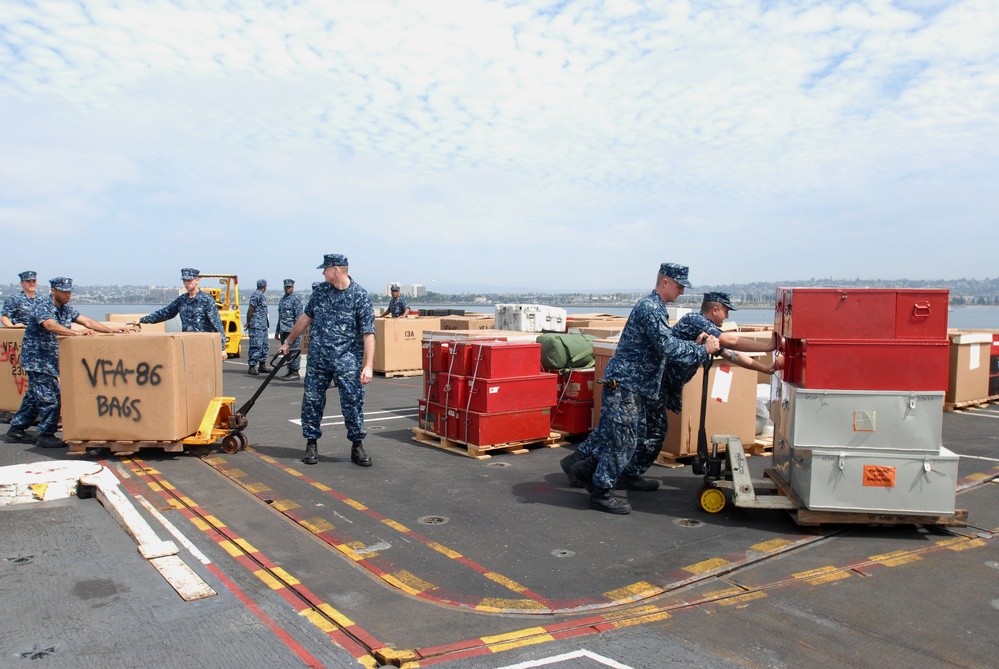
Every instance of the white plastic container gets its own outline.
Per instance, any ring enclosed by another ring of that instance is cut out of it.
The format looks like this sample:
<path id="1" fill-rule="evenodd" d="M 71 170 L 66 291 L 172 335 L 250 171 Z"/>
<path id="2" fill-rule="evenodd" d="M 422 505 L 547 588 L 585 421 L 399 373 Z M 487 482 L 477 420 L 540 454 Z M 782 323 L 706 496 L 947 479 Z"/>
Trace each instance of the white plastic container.
<path id="1" fill-rule="evenodd" d="M 542 305 L 527 304 L 496 304 L 495 309 L 495 329 L 528 332 L 566 332 L 566 309 Z"/>

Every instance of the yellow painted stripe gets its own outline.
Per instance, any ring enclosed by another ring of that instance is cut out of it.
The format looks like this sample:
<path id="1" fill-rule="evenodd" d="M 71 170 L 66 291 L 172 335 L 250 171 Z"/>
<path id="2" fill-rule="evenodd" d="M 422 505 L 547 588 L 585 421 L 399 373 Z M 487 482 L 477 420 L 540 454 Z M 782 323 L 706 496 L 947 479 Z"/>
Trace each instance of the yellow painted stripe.
<path id="1" fill-rule="evenodd" d="M 520 611 L 530 611 L 543 610 L 545 606 L 532 600 L 522 599 L 484 598 L 475 608 L 480 611 L 487 612 Z"/>
<path id="2" fill-rule="evenodd" d="M 198 506 L 192 499 L 186 496 L 180 496 L 179 498 L 181 502 L 185 505 L 189 507 L 193 507 Z"/>
<path id="3" fill-rule="evenodd" d="M 807 571 L 796 573 L 792 575 L 794 578 L 803 580 L 813 585 L 819 585 L 825 583 L 843 579 L 851 577 L 849 573 L 834 566 L 827 566 Z"/>
<path id="4" fill-rule="evenodd" d="M 358 510 L 367 510 L 368 507 L 357 501 L 349 498 L 343 500 L 346 504 Z"/>
<path id="5" fill-rule="evenodd" d="M 155 481 L 151 480 L 147 482 L 151 490 L 158 492 L 163 490 L 163 488 Z"/>
<path id="6" fill-rule="evenodd" d="M 436 589 L 435 585 L 427 581 L 421 579 L 407 570 L 400 570 L 393 573 L 384 575 L 383 578 L 387 581 L 411 594 L 417 594 Z"/>
<path id="7" fill-rule="evenodd" d="M 451 558 L 461 558 L 462 554 L 446 547 L 438 543 L 433 543 L 428 546 L 436 551 L 441 553 Z"/>
<path id="8" fill-rule="evenodd" d="M 330 523 L 325 519 L 316 517 L 310 519 L 299 521 L 301 525 L 311 532 L 315 534 L 328 531 L 335 529 L 335 526 Z"/>
<path id="9" fill-rule="evenodd" d="M 252 553 L 258 552 L 256 548 L 252 546 L 249 542 L 242 538 L 238 538 L 234 540 L 237 545 L 241 547 L 245 552 Z"/>
<path id="10" fill-rule="evenodd" d="M 217 456 L 210 457 L 204 458 L 202 460 L 213 467 L 219 465 L 223 464 L 227 461 L 225 459 Z"/>
<path id="11" fill-rule="evenodd" d="M 246 472 L 240 469 L 236 468 L 234 469 L 230 469 L 225 471 L 225 475 L 231 478 L 242 478 L 246 476 Z"/>
<path id="12" fill-rule="evenodd" d="M 948 547 L 948 549 L 954 551 L 961 551 L 986 545 L 986 542 L 982 539 L 969 539 L 963 542 Z"/>
<path id="13" fill-rule="evenodd" d="M 306 609 L 300 613 L 309 620 L 314 625 L 323 632 L 328 634 L 337 630 L 337 626 L 332 623 L 313 609 Z"/>
<path id="14" fill-rule="evenodd" d="M 321 491 L 328 492 L 332 490 L 330 487 L 318 482 L 312 481 L 311 485 Z"/>
<path id="15" fill-rule="evenodd" d="M 635 599 L 660 593 L 661 589 L 646 582 L 638 582 L 628 586 L 618 589 L 603 593 L 604 596 L 612 600 L 617 601 L 628 599 Z"/>
<path id="16" fill-rule="evenodd" d="M 358 663 L 369 669 L 377 669 L 383 665 L 375 658 L 369 655 L 365 655 L 356 659 Z M 400 666 L 404 669 L 415 669 L 419 667 L 419 663 L 405 663 Z"/>
<path id="17" fill-rule="evenodd" d="M 978 481 L 986 479 L 991 478 L 992 474 L 985 472 L 975 473 L 971 474 L 966 477 L 967 480 Z"/>
<path id="18" fill-rule="evenodd" d="M 904 550 L 900 550 L 892 552 L 871 556 L 869 560 L 891 567 L 898 566 L 921 560 L 921 557 Z"/>
<path id="19" fill-rule="evenodd" d="M 184 508 L 184 505 L 178 500 L 172 498 L 167 501 L 168 506 L 175 510 Z"/>
<path id="20" fill-rule="evenodd" d="M 259 457 L 264 461 L 268 463 L 272 463 L 278 462 L 274 458 L 269 456 L 263 455 Z"/>
<path id="21" fill-rule="evenodd" d="M 392 528 L 402 533 L 406 533 L 410 532 L 409 528 L 395 521 L 388 519 L 383 519 L 382 522 Z"/>
<path id="22" fill-rule="evenodd" d="M 289 499 L 284 499 L 280 500 L 276 500 L 272 502 L 271 506 L 278 511 L 282 512 L 293 509 L 301 508 L 301 504 Z"/>
<path id="23" fill-rule="evenodd" d="M 139 470 L 148 475 L 158 475 L 162 473 L 158 469 L 150 467 L 145 467 L 143 468 L 135 468 L 135 470 L 138 474 Z"/>
<path id="24" fill-rule="evenodd" d="M 290 468 L 286 468 L 287 473 L 288 473 L 296 477 L 303 477 L 304 475 L 296 469 L 292 468 L 288 467 Z"/>
<path id="25" fill-rule="evenodd" d="M 488 645 L 521 639 L 531 636 L 541 635 L 548 636 L 547 630 L 542 627 L 536 627 L 534 628 L 528 628 L 498 635 L 487 636 L 481 637 L 481 640 Z"/>
<path id="26" fill-rule="evenodd" d="M 637 615 L 659 613 L 659 607 L 652 605 L 646 605 L 644 606 L 639 606 L 620 611 L 608 612 L 603 614 L 603 618 L 607 621 L 626 618 Z"/>
<path id="27" fill-rule="evenodd" d="M 219 520 L 219 519 L 212 515 L 204 515 L 204 520 L 211 525 L 217 528 L 223 528 L 227 526 Z"/>
<path id="28" fill-rule="evenodd" d="M 721 558 L 714 558 L 681 568 L 684 570 L 696 574 L 701 574 L 716 570 L 727 566 L 731 564 L 729 561 Z"/>
<path id="29" fill-rule="evenodd" d="M 515 648 L 519 648 L 538 644 L 552 642 L 556 640 L 553 636 L 547 634 L 541 637 L 535 637 L 514 642 L 491 645 L 488 647 L 490 651 L 495 653 L 504 652 Z"/>
<path id="30" fill-rule="evenodd" d="M 720 600 L 716 603 L 723 606 L 729 606 L 741 604 L 750 601 L 767 597 L 766 593 L 762 591 L 756 591 L 752 592 L 747 592 L 741 595 Z"/>
<path id="31" fill-rule="evenodd" d="M 258 483 L 249 483 L 243 484 L 245 489 L 249 492 L 253 494 L 257 494 L 263 492 L 272 491 L 272 488 L 266 484 L 257 482 Z"/>
<path id="32" fill-rule="evenodd" d="M 672 616 L 667 612 L 663 611 L 652 614 L 616 621 L 612 625 L 618 629 L 665 620 L 670 618 Z"/>
<path id="33" fill-rule="evenodd" d="M 218 544 L 229 554 L 234 557 L 242 555 L 242 551 L 238 547 L 228 540 L 224 540 Z"/>
<path id="34" fill-rule="evenodd" d="M 507 588 L 516 592 L 522 592 L 528 588 L 506 577 L 494 572 L 487 572 L 485 575 L 486 578 L 502 585 Z"/>
<path id="35" fill-rule="evenodd" d="M 327 603 L 323 603 L 318 607 L 323 613 L 334 621 L 338 625 L 344 628 L 352 626 L 355 624 L 352 620 L 337 610 Z"/>
<path id="36" fill-rule="evenodd" d="M 270 570 L 275 576 L 283 581 L 288 585 L 299 585 L 300 581 L 291 575 L 285 570 L 282 568 L 274 566 Z"/>
<path id="37" fill-rule="evenodd" d="M 253 573 L 272 590 L 277 590 L 283 588 L 284 584 L 282 583 L 266 570 L 258 570 Z"/>
<path id="38" fill-rule="evenodd" d="M 160 482 L 163 488 L 170 491 L 174 491 L 175 489 L 173 485 L 167 481 L 163 480 L 160 481 Z"/>
<path id="39" fill-rule="evenodd" d="M 210 525 L 199 517 L 192 517 L 191 521 L 198 529 L 204 532 L 209 532 L 212 528 Z"/>
<path id="40" fill-rule="evenodd" d="M 794 542 L 784 539 L 777 538 L 750 546 L 750 549 L 766 553 L 772 552 L 794 545 Z"/>

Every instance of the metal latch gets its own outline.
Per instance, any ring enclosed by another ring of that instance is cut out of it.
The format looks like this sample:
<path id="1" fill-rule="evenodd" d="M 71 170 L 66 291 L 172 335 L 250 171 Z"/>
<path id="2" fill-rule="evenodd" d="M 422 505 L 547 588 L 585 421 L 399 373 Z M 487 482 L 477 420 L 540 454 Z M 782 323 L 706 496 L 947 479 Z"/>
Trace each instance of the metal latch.
<path id="1" fill-rule="evenodd" d="M 846 457 L 845 453 L 841 452 L 838 457 L 837 465 L 839 470 L 842 471 L 845 469 L 845 463 Z"/>

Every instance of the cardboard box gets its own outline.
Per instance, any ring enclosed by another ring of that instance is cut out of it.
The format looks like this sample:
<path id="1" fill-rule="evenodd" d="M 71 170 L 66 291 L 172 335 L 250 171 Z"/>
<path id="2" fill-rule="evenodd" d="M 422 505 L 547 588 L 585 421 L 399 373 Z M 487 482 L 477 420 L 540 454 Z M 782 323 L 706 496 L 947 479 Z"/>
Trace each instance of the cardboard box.
<path id="1" fill-rule="evenodd" d="M 441 318 L 441 328 L 444 330 L 475 330 L 494 329 L 495 317 L 491 315 L 483 314 L 467 314 L 463 316 L 450 316 Z"/>
<path id="2" fill-rule="evenodd" d="M 422 369 L 422 341 L 424 332 L 441 330 L 441 317 L 417 317 L 415 318 L 375 318 L 375 346 L 374 371 L 381 372 L 416 370 Z"/>
<path id="3" fill-rule="evenodd" d="M 949 404 L 957 404 L 965 402 L 981 400 L 989 396 L 990 351 L 993 339 L 991 333 L 977 332 L 950 332 L 949 371 L 948 385 L 945 402 Z"/>
<path id="4" fill-rule="evenodd" d="M 155 333 L 142 336 L 130 335 L 103 335 L 59 338 L 63 431 L 64 439 L 90 441 L 177 441 L 196 433 L 212 398 L 222 396 L 222 367 L 217 333 Z"/>
<path id="5" fill-rule="evenodd" d="M 599 417 L 601 405 L 601 391 L 602 387 L 599 381 L 603 379 L 606 367 L 616 350 L 617 342 L 602 340 L 596 340 L 593 342 L 594 354 L 594 374 L 593 397 L 594 402 L 593 421 L 593 428 L 595 428 L 599 422 Z"/>
<path id="6" fill-rule="evenodd" d="M 25 328 L 6 328 L 0 327 L 0 411 L 14 413 L 18 410 L 28 387 L 28 379 L 27 374 L 20 366 L 21 347 Z"/>
<path id="7" fill-rule="evenodd" d="M 619 338 L 623 328 L 616 328 L 612 327 L 608 328 L 604 327 L 582 327 L 578 328 L 572 328 L 573 332 L 590 335 L 597 339 L 610 339 Z"/>
<path id="8" fill-rule="evenodd" d="M 106 322 L 123 323 L 135 323 L 148 314 L 137 313 L 129 314 L 122 314 L 106 313 Z M 141 324 L 141 331 L 143 334 L 157 332 L 166 332 L 166 322 L 151 324 Z"/>

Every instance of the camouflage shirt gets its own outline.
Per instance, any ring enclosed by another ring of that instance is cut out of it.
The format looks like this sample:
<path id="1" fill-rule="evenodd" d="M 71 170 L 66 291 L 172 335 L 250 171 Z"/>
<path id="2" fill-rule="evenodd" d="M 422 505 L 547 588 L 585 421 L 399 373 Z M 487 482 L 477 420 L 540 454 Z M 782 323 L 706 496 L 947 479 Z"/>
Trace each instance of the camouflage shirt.
<path id="1" fill-rule="evenodd" d="M 408 307 L 408 303 L 404 297 L 400 296 L 399 298 L 390 300 L 387 310 L 389 315 L 394 318 L 400 317 Z"/>
<path id="2" fill-rule="evenodd" d="M 34 307 L 38 302 L 38 297 L 30 298 L 23 291 L 19 294 L 13 295 L 7 298 L 4 303 L 0 315 L 5 316 L 11 320 L 15 325 L 29 325 Z"/>
<path id="3" fill-rule="evenodd" d="M 218 332 L 221 336 L 221 346 L 224 351 L 227 339 L 225 329 L 214 300 L 209 293 L 200 291 L 192 298 L 185 293 L 174 300 L 171 304 L 140 319 L 138 323 L 157 323 L 167 321 L 179 314 L 183 332 Z"/>
<path id="4" fill-rule="evenodd" d="M 368 292 L 353 280 L 345 290 L 339 290 L 329 283 L 322 283 L 312 294 L 303 312 L 313 320 L 311 326 L 308 362 L 309 366 L 316 364 L 325 369 L 359 369 L 363 359 L 364 346 L 363 335 L 375 333 L 373 307 Z"/>
<path id="5" fill-rule="evenodd" d="M 42 324 L 47 320 L 55 320 L 58 324 L 68 328 L 81 315 L 70 303 L 58 308 L 51 296 L 44 300 L 36 300 L 36 307 L 24 333 L 22 344 L 21 367 L 26 371 L 38 372 L 53 376 L 59 376 L 59 351 L 57 335 L 44 328 Z"/>
<path id="6" fill-rule="evenodd" d="M 675 368 L 684 370 L 707 359 L 706 347 L 676 338 L 669 327 L 667 307 L 657 292 L 653 291 L 635 305 L 622 332 L 615 354 L 609 362 L 605 371 L 605 379 L 617 381 L 626 388 L 647 399 L 654 400 L 659 398 L 662 381 L 667 370 Z"/>
<path id="7" fill-rule="evenodd" d="M 255 290 L 251 296 L 249 302 L 249 307 L 253 308 L 253 313 L 249 319 L 248 326 L 249 329 L 267 329 L 269 325 L 268 310 L 264 294 L 259 290 Z"/>
<path id="8" fill-rule="evenodd" d="M 676 413 L 680 413 L 682 406 L 682 399 L 683 387 L 694 377 L 703 360 L 685 367 L 681 365 L 667 366 L 663 378 L 662 399 L 667 409 Z M 715 324 L 699 312 L 684 314 L 672 328 L 673 335 L 677 338 L 687 341 L 695 341 L 702 332 L 718 337 L 723 333 Z"/>
<path id="9" fill-rule="evenodd" d="M 289 333 L 297 320 L 303 313 L 303 305 L 299 295 L 292 293 L 281 297 L 278 306 L 278 319 L 277 332 L 282 332 Z"/>

